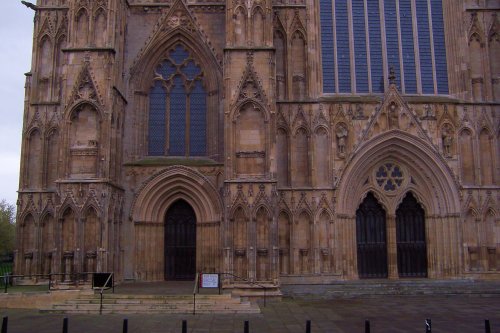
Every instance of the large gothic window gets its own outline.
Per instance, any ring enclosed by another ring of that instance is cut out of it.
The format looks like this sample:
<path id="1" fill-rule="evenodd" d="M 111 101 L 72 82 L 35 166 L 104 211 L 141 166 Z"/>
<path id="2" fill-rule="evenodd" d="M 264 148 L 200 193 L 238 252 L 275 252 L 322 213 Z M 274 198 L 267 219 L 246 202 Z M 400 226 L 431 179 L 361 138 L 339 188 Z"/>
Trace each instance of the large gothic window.
<path id="1" fill-rule="evenodd" d="M 206 121 L 207 97 L 201 68 L 197 65 L 189 52 L 179 44 L 168 52 L 165 59 L 156 67 L 154 80 L 149 97 L 149 121 L 148 156 L 206 156 Z"/>

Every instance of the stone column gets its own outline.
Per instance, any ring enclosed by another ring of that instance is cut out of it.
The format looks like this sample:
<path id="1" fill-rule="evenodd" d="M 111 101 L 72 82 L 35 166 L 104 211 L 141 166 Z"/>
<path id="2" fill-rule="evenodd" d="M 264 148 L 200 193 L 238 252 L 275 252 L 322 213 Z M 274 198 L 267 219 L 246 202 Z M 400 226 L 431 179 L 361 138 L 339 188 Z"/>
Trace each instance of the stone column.
<path id="1" fill-rule="evenodd" d="M 63 255 L 64 261 L 64 266 L 65 270 L 64 271 L 64 279 L 63 277 L 64 282 L 70 282 L 71 280 L 71 276 L 73 263 L 74 253 L 73 251 L 65 251 Z"/>
<path id="2" fill-rule="evenodd" d="M 396 215 L 387 215 L 387 226 L 386 224 L 387 231 L 387 253 L 388 275 L 389 279 L 398 279 L 397 254 L 397 250 L 396 227 Z"/>

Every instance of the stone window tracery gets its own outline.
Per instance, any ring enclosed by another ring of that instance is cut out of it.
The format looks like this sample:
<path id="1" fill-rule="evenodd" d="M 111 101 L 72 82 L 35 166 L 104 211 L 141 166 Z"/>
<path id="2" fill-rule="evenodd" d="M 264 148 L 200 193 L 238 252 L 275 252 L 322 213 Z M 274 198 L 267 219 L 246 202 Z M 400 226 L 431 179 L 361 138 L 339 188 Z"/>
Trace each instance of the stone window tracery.
<path id="1" fill-rule="evenodd" d="M 188 51 L 182 45 L 178 44 L 168 52 L 166 58 L 155 68 L 154 80 L 149 97 L 149 121 L 148 156 L 206 156 L 206 121 L 207 95 L 204 83 L 204 73 Z"/>
<path id="2" fill-rule="evenodd" d="M 375 179 L 378 186 L 387 192 L 393 192 L 400 188 L 405 180 L 405 176 L 403 171 L 401 167 L 395 164 L 388 162 L 390 163 L 385 163 L 379 166 L 376 170 L 375 175 Z"/>

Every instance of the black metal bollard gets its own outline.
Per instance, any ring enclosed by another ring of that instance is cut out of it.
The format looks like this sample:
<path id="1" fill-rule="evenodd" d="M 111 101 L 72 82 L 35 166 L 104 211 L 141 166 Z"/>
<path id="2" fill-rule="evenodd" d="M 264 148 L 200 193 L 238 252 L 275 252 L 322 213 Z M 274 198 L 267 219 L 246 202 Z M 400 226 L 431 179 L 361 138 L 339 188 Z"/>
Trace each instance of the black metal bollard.
<path id="1" fill-rule="evenodd" d="M 2 333 L 7 333 L 8 323 L 8 317 L 6 316 L 7 317 L 3 317 L 1 332 Z"/>
<path id="2" fill-rule="evenodd" d="M 182 333 L 187 333 L 187 322 L 186 320 L 182 320 Z"/>
<path id="3" fill-rule="evenodd" d="M 370 333 L 370 322 L 369 320 L 365 320 L 365 333 Z"/>
<path id="4" fill-rule="evenodd" d="M 128 333 L 128 319 L 124 319 L 123 324 L 123 333 Z"/>
<path id="5" fill-rule="evenodd" d="M 68 318 L 64 318 L 63 321 L 63 328 L 62 332 L 64 333 L 68 333 Z"/>
<path id="6" fill-rule="evenodd" d="M 432 333 L 431 319 L 426 319 L 425 322 L 425 333 Z"/>
<path id="7" fill-rule="evenodd" d="M 311 333 L 311 320 L 307 320 L 306 323 L 306 333 Z"/>
<path id="8" fill-rule="evenodd" d="M 249 321 L 244 321 L 244 333 L 249 333 Z"/>
<path id="9" fill-rule="evenodd" d="M 485 333 L 491 333 L 490 321 L 489 320 L 485 320 Z"/>

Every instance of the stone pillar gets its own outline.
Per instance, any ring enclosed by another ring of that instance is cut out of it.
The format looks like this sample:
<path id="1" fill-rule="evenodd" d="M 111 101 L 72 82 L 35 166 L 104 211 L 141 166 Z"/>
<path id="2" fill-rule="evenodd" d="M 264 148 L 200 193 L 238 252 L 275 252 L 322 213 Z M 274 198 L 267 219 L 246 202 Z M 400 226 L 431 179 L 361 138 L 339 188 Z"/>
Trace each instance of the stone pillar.
<path id="1" fill-rule="evenodd" d="M 389 279 L 398 279 L 397 249 L 396 224 L 396 215 L 387 215 L 387 226 L 386 224 L 387 231 L 387 253 L 388 275 Z"/>
<path id="2" fill-rule="evenodd" d="M 64 274 L 63 281 L 65 282 L 69 282 L 71 281 L 71 277 L 73 265 L 74 253 L 73 251 L 65 251 L 63 255 L 64 263 Z"/>
<path id="3" fill-rule="evenodd" d="M 255 266 L 256 260 L 256 252 L 254 247 L 249 245 L 248 249 L 247 258 L 247 263 L 248 277 L 249 281 L 255 281 L 256 277 L 256 269 L 255 271 L 256 264 Z M 243 278 L 245 278 L 244 275 Z"/>
<path id="4" fill-rule="evenodd" d="M 272 249 L 272 272 L 271 277 L 273 281 L 274 285 L 279 283 L 279 279 L 280 265 L 281 265 L 280 260 L 280 250 L 278 246 L 273 246 Z"/>
<path id="5" fill-rule="evenodd" d="M 32 272 L 31 270 L 33 259 L 33 252 L 26 252 L 24 256 L 24 260 L 25 264 L 24 273 L 25 276 L 31 276 Z"/>

